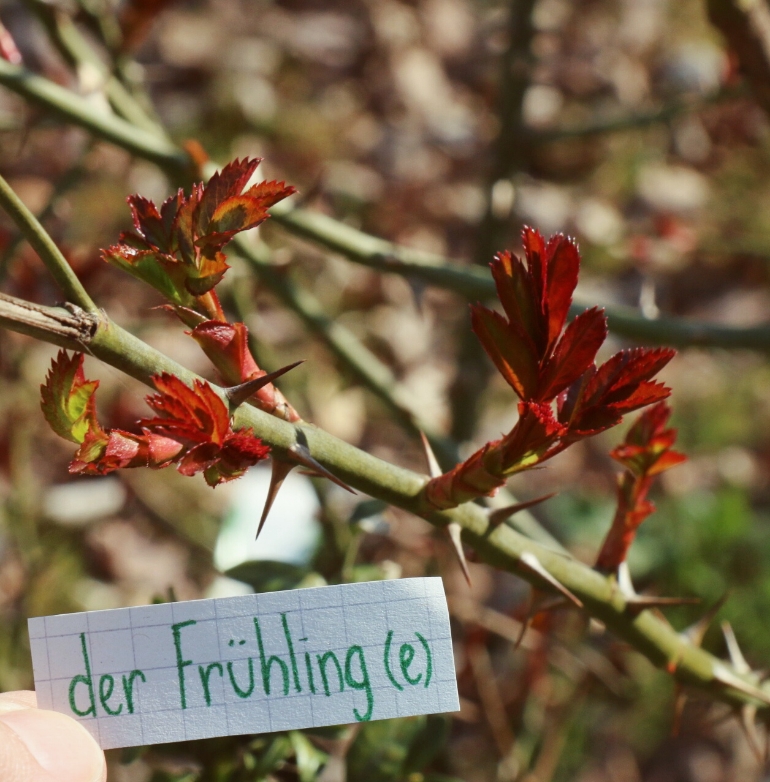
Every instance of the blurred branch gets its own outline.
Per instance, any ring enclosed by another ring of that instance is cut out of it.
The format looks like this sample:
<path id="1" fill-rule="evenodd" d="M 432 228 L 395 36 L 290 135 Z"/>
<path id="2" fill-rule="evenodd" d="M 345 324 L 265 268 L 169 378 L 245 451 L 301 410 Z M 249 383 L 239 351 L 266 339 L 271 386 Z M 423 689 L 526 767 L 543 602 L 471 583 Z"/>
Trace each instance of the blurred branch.
<path id="1" fill-rule="evenodd" d="M 10 187 L 4 178 L 0 177 L 0 206 L 7 212 L 46 266 L 67 298 L 80 307 L 90 312 L 96 312 L 98 309 L 80 282 L 67 260 L 37 219 Z"/>
<path id="2" fill-rule="evenodd" d="M 770 693 L 759 686 L 756 676 L 740 674 L 729 664 L 705 652 L 651 611 L 635 612 L 613 580 L 577 561 L 535 543 L 504 524 L 492 529 L 488 514 L 479 505 L 469 503 L 448 511 L 437 511 L 426 505 L 421 495 L 428 477 L 387 463 L 306 423 L 291 424 L 245 404 L 235 414 L 235 425 L 249 427 L 279 454 L 301 441 L 316 460 L 358 490 L 420 516 L 441 529 L 454 522 L 463 528 L 465 540 L 490 564 L 521 576 L 541 589 L 546 585 L 523 559 L 536 557 L 541 565 L 584 603 L 587 611 L 658 666 L 667 668 L 679 681 L 706 689 L 716 698 L 733 705 L 754 704 L 760 715 L 770 714 Z M 113 323 L 106 315 L 39 307 L 4 296 L 0 297 L 0 325 L 59 344 L 76 342 L 80 349 L 150 386 L 152 376 L 167 371 L 189 385 L 199 377 Z M 223 397 L 224 390 L 214 387 Z"/>
<path id="3" fill-rule="evenodd" d="M 528 143 L 541 144 L 568 139 L 607 134 L 638 129 L 661 123 L 666 123 L 685 113 L 695 112 L 709 106 L 746 96 L 747 92 L 744 86 L 733 88 L 725 88 L 706 95 L 674 101 L 656 110 L 642 113 L 638 113 L 581 124 L 565 125 L 541 129 L 528 129 Z"/>
<path id="4" fill-rule="evenodd" d="M 719 29 L 726 39 L 730 48 L 738 59 L 742 70 L 755 97 L 766 112 L 770 112 L 770 7 L 765 0 L 707 0 L 708 16 L 713 25 Z"/>
<path id="5" fill-rule="evenodd" d="M 320 302 L 308 291 L 295 285 L 271 263 L 269 247 L 263 244 L 254 245 L 244 238 L 238 237 L 234 242 L 238 255 L 244 259 L 262 282 L 291 310 L 300 317 L 310 331 L 319 336 L 350 372 L 382 401 L 399 422 L 415 435 L 424 432 L 435 449 L 447 464 L 454 465 L 458 460 L 456 447 L 448 438 L 436 431 L 415 406 L 409 393 L 398 381 L 388 366 L 373 353 L 350 331 L 343 325 L 326 315 Z"/>
<path id="6" fill-rule="evenodd" d="M 51 39 L 65 59 L 78 70 L 90 69 L 98 75 L 104 93 L 117 114 L 134 125 L 152 133 L 164 135 L 163 128 L 147 114 L 144 108 L 109 69 L 80 32 L 72 19 L 65 11 L 43 0 L 25 0 L 25 4 L 32 10 L 44 26 Z"/>
<path id="7" fill-rule="evenodd" d="M 22 66 L 14 65 L 0 58 L 0 84 L 67 121 L 84 128 L 98 136 L 142 158 L 156 163 L 175 180 L 189 178 L 192 170 L 191 160 L 186 152 L 161 135 L 139 128 L 114 114 L 101 110 L 86 98 L 43 77 L 33 73 Z"/>
<path id="8" fill-rule="evenodd" d="M 442 257 L 405 248 L 357 230 L 325 215 L 287 206 L 283 202 L 270 209 L 274 219 L 290 232 L 371 268 L 415 278 L 436 286 L 456 291 L 470 299 L 487 299 L 494 297 L 494 285 L 486 269 L 461 266 Z M 191 161 L 186 152 L 167 140 L 137 128 L 119 117 L 99 112 L 83 97 L 27 70 L 0 59 L 0 84 L 141 158 L 154 162 L 176 179 L 189 179 L 192 175 Z M 630 308 L 608 307 L 609 328 L 616 334 L 636 341 L 679 346 L 691 345 L 737 349 L 770 350 L 770 325 L 738 328 L 676 318 L 646 319 Z M 584 305 L 575 305 L 574 311 L 583 310 Z"/>
<path id="9" fill-rule="evenodd" d="M 86 157 L 92 148 L 92 143 L 89 143 L 80 155 L 78 161 L 57 180 L 45 206 L 36 217 L 39 223 L 44 223 L 53 213 L 61 198 L 81 181 L 87 172 L 84 163 Z M 24 240 L 24 234 L 20 232 L 11 238 L 11 239 L 0 255 L 0 283 L 4 280 L 8 272 L 9 267 L 14 256 L 19 247 Z"/>

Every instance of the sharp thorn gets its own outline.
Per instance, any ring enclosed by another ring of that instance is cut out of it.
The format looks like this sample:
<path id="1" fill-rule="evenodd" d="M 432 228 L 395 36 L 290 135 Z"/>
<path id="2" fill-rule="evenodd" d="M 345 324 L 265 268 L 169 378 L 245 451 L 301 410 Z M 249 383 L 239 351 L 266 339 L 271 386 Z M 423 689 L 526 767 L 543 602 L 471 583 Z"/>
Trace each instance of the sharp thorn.
<path id="1" fill-rule="evenodd" d="M 528 629 L 531 625 L 532 620 L 535 612 L 534 587 L 532 587 L 529 596 L 528 601 L 527 612 L 521 624 L 521 628 L 514 644 L 514 649 L 517 650 L 521 645 Z"/>
<path id="2" fill-rule="evenodd" d="M 647 609 L 669 607 L 683 605 L 694 605 L 700 602 L 700 598 L 662 597 L 647 595 L 635 595 L 626 598 L 626 609 L 635 614 Z"/>
<path id="3" fill-rule="evenodd" d="M 695 646 L 700 647 L 706 632 L 711 623 L 730 595 L 726 592 L 711 606 L 701 618 L 687 628 L 684 629 L 680 634 L 689 640 Z"/>
<path id="4" fill-rule="evenodd" d="M 225 389 L 225 394 L 229 403 L 230 413 L 233 414 L 235 410 L 255 393 L 281 376 L 304 362 L 304 359 L 281 368 L 271 373 L 263 375 L 235 386 Z"/>
<path id="5" fill-rule="evenodd" d="M 625 560 L 617 567 L 617 584 L 620 591 L 627 599 L 631 599 L 637 596 L 631 577 L 630 569 L 626 560 Z"/>
<path id="6" fill-rule="evenodd" d="M 357 494 L 353 489 L 340 479 L 335 476 L 315 459 L 310 454 L 308 449 L 303 445 L 296 443 L 288 449 L 289 456 L 298 463 L 311 470 L 330 480 L 334 483 L 352 494 Z"/>
<path id="7" fill-rule="evenodd" d="M 671 730 L 671 735 L 674 739 L 679 736 L 681 729 L 683 713 L 686 704 L 687 696 L 681 685 L 677 681 L 676 686 L 676 693 L 674 705 L 674 711 Z"/>
<path id="8" fill-rule="evenodd" d="M 535 555 L 530 552 L 524 552 L 519 559 L 519 563 L 529 570 L 535 573 L 571 602 L 577 607 L 583 609 L 583 603 L 568 589 L 544 568 Z"/>
<path id="9" fill-rule="evenodd" d="M 422 442 L 424 452 L 428 466 L 429 474 L 431 478 L 436 478 L 442 475 L 443 473 L 433 450 L 427 437 L 424 432 L 420 431 L 420 435 Z"/>
<path id="10" fill-rule="evenodd" d="M 464 576 L 469 587 L 472 586 L 469 570 L 462 543 L 461 535 L 462 529 L 461 525 L 456 522 L 450 522 L 446 528 L 454 550 Z"/>
<path id="11" fill-rule="evenodd" d="M 555 496 L 557 492 L 553 492 L 531 500 L 514 504 L 501 508 L 490 511 L 488 516 L 490 526 L 494 529 L 518 512 L 527 509 L 543 502 Z"/>
<path id="12" fill-rule="evenodd" d="M 723 621 L 721 626 L 726 643 L 730 659 L 736 671 L 741 674 L 748 674 L 753 671 L 745 659 L 740 648 L 733 630 L 728 621 Z"/>
<path id="13" fill-rule="evenodd" d="M 760 688 L 748 683 L 720 663 L 715 663 L 712 668 L 712 674 L 715 680 L 722 684 L 745 694 L 755 699 L 764 704 L 770 705 L 770 694 Z"/>
<path id="14" fill-rule="evenodd" d="M 256 534 L 255 539 L 259 537 L 266 520 L 285 478 L 294 466 L 288 462 L 280 459 L 273 458 L 271 475 L 269 488 Z"/>

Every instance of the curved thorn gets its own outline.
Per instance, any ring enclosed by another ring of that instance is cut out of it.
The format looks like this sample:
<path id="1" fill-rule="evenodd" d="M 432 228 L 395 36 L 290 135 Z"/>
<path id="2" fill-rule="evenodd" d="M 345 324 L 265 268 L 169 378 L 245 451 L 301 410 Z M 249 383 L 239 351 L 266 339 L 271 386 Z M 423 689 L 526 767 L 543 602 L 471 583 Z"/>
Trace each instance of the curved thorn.
<path id="1" fill-rule="evenodd" d="M 306 447 L 297 442 L 288 449 L 289 456 L 296 462 L 330 480 L 334 483 L 352 494 L 357 494 L 353 489 L 340 479 L 335 476 L 314 458 Z"/>
<path id="2" fill-rule="evenodd" d="M 682 720 L 685 705 L 686 705 L 687 696 L 679 682 L 676 682 L 674 709 L 671 732 L 671 736 L 675 738 L 679 736 L 681 730 Z"/>
<path id="3" fill-rule="evenodd" d="M 552 575 L 544 568 L 535 555 L 529 552 L 524 552 L 519 559 L 519 563 L 532 572 L 534 572 L 577 607 L 583 609 L 583 602 Z"/>
<path id="4" fill-rule="evenodd" d="M 706 612 L 703 616 L 690 626 L 682 630 L 680 634 L 690 641 L 695 647 L 700 647 L 706 632 L 711 623 L 728 598 L 730 592 L 725 592 Z"/>
<path id="5" fill-rule="evenodd" d="M 460 524 L 456 522 L 451 522 L 446 528 L 454 550 L 464 576 L 469 587 L 472 585 L 468 566 L 463 547 L 461 537 L 462 528 Z"/>
<path id="6" fill-rule="evenodd" d="M 256 534 L 255 539 L 259 537 L 270 510 L 282 485 L 284 480 L 293 467 L 293 465 L 286 461 L 273 458 L 271 475 L 269 488 Z"/>
<path id="7" fill-rule="evenodd" d="M 543 502 L 555 496 L 558 492 L 553 492 L 534 499 L 510 505 L 503 508 L 496 509 L 489 512 L 489 524 L 494 529 L 516 513 L 534 506 Z"/>
<path id="8" fill-rule="evenodd" d="M 225 389 L 225 394 L 228 400 L 231 416 L 235 410 L 255 393 L 281 376 L 304 362 L 304 360 L 300 360 L 268 374 L 262 375 L 238 385 Z"/>
<path id="9" fill-rule="evenodd" d="M 424 432 L 420 431 L 420 435 L 422 442 L 423 448 L 428 466 L 429 474 L 431 478 L 436 478 L 442 475 L 443 473 L 433 450 L 427 437 Z"/>

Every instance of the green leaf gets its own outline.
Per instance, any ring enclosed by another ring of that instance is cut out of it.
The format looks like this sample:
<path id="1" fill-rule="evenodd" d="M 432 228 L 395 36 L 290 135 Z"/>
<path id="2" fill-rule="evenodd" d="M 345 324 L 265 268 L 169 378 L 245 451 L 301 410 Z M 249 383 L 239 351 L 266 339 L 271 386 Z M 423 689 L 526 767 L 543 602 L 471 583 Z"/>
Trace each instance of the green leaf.
<path id="1" fill-rule="evenodd" d="M 258 593 L 278 591 L 295 588 L 310 572 L 309 568 L 283 562 L 266 560 L 261 560 L 242 563 L 227 571 L 224 575 L 250 585 Z"/>
<path id="2" fill-rule="evenodd" d="M 299 774 L 300 782 L 314 782 L 317 776 L 319 769 L 325 764 L 328 759 L 328 754 L 315 747 L 301 732 L 295 731 L 291 731 L 288 735 L 296 755 L 296 763 Z"/>
<path id="3" fill-rule="evenodd" d="M 99 381 L 86 381 L 83 372 L 83 354 L 77 353 L 70 357 L 63 349 L 53 361 L 45 382 L 41 387 L 41 407 L 44 415 L 51 428 L 61 437 L 77 444 L 82 444 L 89 429 L 101 430 L 95 418 L 95 392 L 99 385 Z"/>

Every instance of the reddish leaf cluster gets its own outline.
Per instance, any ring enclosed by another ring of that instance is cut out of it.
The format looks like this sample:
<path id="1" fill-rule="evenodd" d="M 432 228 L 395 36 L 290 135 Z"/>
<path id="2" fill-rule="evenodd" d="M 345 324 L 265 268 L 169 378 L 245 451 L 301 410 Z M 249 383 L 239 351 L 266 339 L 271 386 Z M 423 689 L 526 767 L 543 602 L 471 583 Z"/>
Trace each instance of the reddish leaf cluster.
<path id="1" fill-rule="evenodd" d="M 263 376 L 248 347 L 248 331 L 243 323 L 228 323 L 214 289 L 229 267 L 222 249 L 237 233 L 257 226 L 268 217 L 268 208 L 296 191 L 282 182 L 262 182 L 244 190 L 261 159 L 234 160 L 205 184 L 196 184 L 188 197 L 181 189 L 158 208 L 150 201 L 136 194 L 128 198 L 136 230 L 122 233 L 119 243 L 103 251 L 104 259 L 151 285 L 163 295 L 179 318 L 192 329 L 191 333 L 220 373 L 225 385 L 235 385 Z M 253 400 L 261 409 L 289 421 L 299 420 L 299 415 L 271 383 L 255 392 Z"/>
<path id="2" fill-rule="evenodd" d="M 604 311 L 592 307 L 565 326 L 579 272 L 580 257 L 574 241 L 557 234 L 546 243 L 539 232 L 525 227 L 523 236 L 526 264 L 508 252 L 498 255 L 490 266 L 505 316 L 478 304 L 471 307 L 472 327 L 498 370 L 520 398 L 518 423 L 506 437 L 488 444 L 450 472 L 430 482 L 425 492 L 430 504 L 444 509 L 495 491 L 510 475 L 545 461 L 574 442 L 619 424 L 624 414 L 666 398 L 671 391 L 652 377 L 673 357 L 674 351 L 667 348 L 639 348 L 619 352 L 597 368 L 595 358 L 608 333 Z"/>
<path id="3" fill-rule="evenodd" d="M 296 191 L 282 182 L 261 182 L 243 192 L 261 159 L 236 160 L 211 177 L 207 184 L 196 184 L 188 197 L 181 189 L 162 204 L 159 211 L 151 201 L 137 195 L 130 196 L 128 202 L 132 211 L 135 232 L 123 232 L 118 243 L 103 252 L 104 258 L 158 289 L 171 303 L 180 306 L 193 307 L 196 299 L 207 296 L 222 278 L 228 268 L 222 248 L 239 232 L 255 227 L 268 217 L 268 208 Z M 216 304 L 210 304 L 210 313 L 215 316 L 221 312 Z"/>
<path id="4" fill-rule="evenodd" d="M 676 439 L 676 430 L 665 428 L 671 413 L 667 403 L 661 402 L 643 412 L 627 434 L 625 441 L 611 452 L 611 456 L 627 469 L 619 478 L 617 510 L 610 529 L 597 559 L 597 568 L 607 572 L 615 571 L 625 559 L 639 526 L 655 510 L 655 506 L 647 498 L 654 477 L 687 459 L 684 455 L 671 449 Z"/>
<path id="5" fill-rule="evenodd" d="M 139 420 L 141 434 L 115 429 L 104 430 L 96 419 L 95 392 L 100 383 L 84 379 L 83 355 L 60 352 L 50 368 L 45 384 L 41 385 L 42 411 L 55 433 L 80 445 L 70 465 L 70 473 L 102 475 L 121 468 L 145 466 L 160 469 L 176 463 L 179 473 L 190 476 L 202 471 L 210 486 L 238 478 L 249 467 L 266 458 L 270 450 L 248 429 L 232 430 L 226 405 L 206 382 L 196 381 L 192 389 L 175 377 L 165 374 L 153 378 L 158 393 L 147 397 L 147 402 L 157 414 L 156 418 Z"/>

